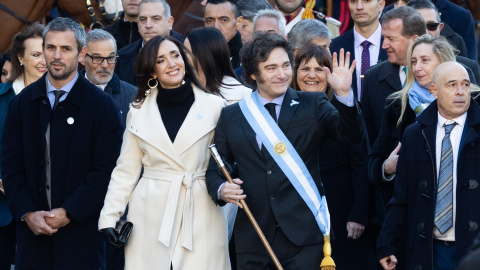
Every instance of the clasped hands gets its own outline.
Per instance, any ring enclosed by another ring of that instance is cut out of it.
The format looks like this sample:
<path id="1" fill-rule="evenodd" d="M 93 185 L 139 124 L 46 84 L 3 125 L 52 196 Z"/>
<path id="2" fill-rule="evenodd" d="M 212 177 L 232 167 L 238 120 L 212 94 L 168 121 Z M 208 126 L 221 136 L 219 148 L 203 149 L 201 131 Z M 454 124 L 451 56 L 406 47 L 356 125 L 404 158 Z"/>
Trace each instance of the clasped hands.
<path id="1" fill-rule="evenodd" d="M 63 208 L 56 208 L 49 211 L 42 211 L 30 212 L 26 214 L 23 218 L 26 223 L 31 231 L 36 235 L 46 235 L 51 236 L 55 233 L 61 228 L 69 224 L 71 220 L 66 217 L 66 210 Z"/>
<path id="2" fill-rule="evenodd" d="M 238 178 L 236 178 L 232 180 L 235 183 L 229 183 L 227 182 L 221 187 L 220 192 L 220 196 L 222 200 L 228 203 L 232 203 L 237 205 L 241 208 L 244 208 L 243 207 L 239 201 L 239 200 L 247 198 L 245 194 L 243 194 L 243 190 L 240 185 L 244 182 Z"/>

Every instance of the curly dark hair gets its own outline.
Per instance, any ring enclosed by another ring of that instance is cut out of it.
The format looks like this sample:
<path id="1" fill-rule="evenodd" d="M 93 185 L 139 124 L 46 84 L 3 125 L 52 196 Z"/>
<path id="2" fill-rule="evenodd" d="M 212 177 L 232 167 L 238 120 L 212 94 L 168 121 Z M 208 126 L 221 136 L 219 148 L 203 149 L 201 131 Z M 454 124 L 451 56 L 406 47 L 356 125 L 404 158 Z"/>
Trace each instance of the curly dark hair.
<path id="1" fill-rule="evenodd" d="M 148 80 L 152 78 L 151 73 L 153 75 L 158 51 L 160 44 L 166 40 L 173 42 L 178 48 L 185 65 L 185 77 L 189 77 L 192 83 L 200 89 L 206 92 L 208 92 L 201 84 L 190 62 L 187 57 L 186 52 L 187 50 L 183 44 L 174 38 L 169 36 L 156 36 L 148 41 L 135 59 L 134 68 L 138 89 L 137 95 L 134 101 L 140 107 L 145 99 L 145 92 L 148 88 Z"/>
<path id="2" fill-rule="evenodd" d="M 252 75 L 259 76 L 260 74 L 258 66 L 260 62 L 265 62 L 275 48 L 283 48 L 287 52 L 292 68 L 294 68 L 294 52 L 293 48 L 287 40 L 278 33 L 258 33 L 253 40 L 246 43 L 240 51 L 241 61 L 243 69 L 243 77 L 246 83 L 255 87 L 257 81 L 250 77 Z"/>

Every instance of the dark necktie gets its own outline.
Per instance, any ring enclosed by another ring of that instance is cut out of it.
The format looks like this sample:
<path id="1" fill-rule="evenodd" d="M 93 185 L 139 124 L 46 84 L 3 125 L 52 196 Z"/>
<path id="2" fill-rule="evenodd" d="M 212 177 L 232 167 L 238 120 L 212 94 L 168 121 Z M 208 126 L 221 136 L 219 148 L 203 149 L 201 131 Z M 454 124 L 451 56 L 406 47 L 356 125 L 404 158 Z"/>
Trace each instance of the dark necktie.
<path id="1" fill-rule="evenodd" d="M 439 172 L 437 194 L 435 217 L 435 225 L 441 234 L 443 234 L 453 226 L 453 156 L 452 145 L 450 139 L 450 134 L 456 123 L 444 125 L 445 131 L 445 135 L 442 141 L 440 165 Z"/>
<path id="2" fill-rule="evenodd" d="M 267 110 L 274 120 L 276 122 L 277 122 L 276 109 L 275 111 L 276 104 L 274 103 L 268 103 L 264 105 Z"/>
<path id="3" fill-rule="evenodd" d="M 405 81 L 403 83 L 402 88 L 405 86 L 407 73 L 407 66 L 404 66 L 403 69 L 402 69 L 405 75 Z"/>
<path id="4" fill-rule="evenodd" d="M 363 83 L 364 75 L 366 71 L 370 66 L 370 57 L 369 48 L 372 43 L 367 40 L 366 40 L 362 42 L 361 45 L 363 48 L 361 60 L 361 89 L 363 89 Z"/>
<path id="5" fill-rule="evenodd" d="M 52 91 L 55 96 L 55 99 L 52 111 L 56 111 L 55 110 L 59 102 L 59 100 L 66 92 L 67 91 L 59 90 L 54 90 L 56 91 Z"/>

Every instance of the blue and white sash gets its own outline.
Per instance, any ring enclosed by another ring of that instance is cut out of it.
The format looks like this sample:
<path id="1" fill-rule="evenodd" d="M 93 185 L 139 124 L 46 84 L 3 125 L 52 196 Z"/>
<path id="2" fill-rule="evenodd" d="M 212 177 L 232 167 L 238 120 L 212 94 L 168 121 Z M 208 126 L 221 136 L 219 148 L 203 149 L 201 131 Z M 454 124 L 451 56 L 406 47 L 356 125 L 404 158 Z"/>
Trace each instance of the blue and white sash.
<path id="1" fill-rule="evenodd" d="M 280 128 L 265 108 L 258 99 L 256 91 L 249 96 L 245 97 L 239 104 L 242 112 L 250 125 L 272 157 L 287 177 L 312 212 L 319 227 L 324 236 L 330 235 L 330 217 L 325 196 L 321 197 L 317 187 L 305 164 Z"/>

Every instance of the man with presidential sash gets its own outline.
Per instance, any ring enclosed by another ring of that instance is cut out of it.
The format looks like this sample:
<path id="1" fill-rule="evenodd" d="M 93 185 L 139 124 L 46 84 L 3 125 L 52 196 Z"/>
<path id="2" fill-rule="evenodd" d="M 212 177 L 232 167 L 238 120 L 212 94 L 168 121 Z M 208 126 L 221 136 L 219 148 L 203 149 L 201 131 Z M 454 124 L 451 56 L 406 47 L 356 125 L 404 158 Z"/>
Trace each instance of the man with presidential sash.
<path id="1" fill-rule="evenodd" d="M 349 53 L 344 58 L 342 50 L 338 63 L 335 53 L 333 74 L 326 68 L 327 80 L 337 93 L 330 104 L 325 93 L 297 92 L 289 87 L 292 77 L 294 57 L 293 50 L 284 37 L 277 34 L 257 34 L 254 40 L 245 44 L 241 52 L 242 64 L 247 82 L 257 86 L 257 90 L 244 100 L 223 109 L 215 132 L 215 144 L 220 154 L 226 162 L 236 168 L 233 176 L 235 184 L 227 183 L 224 177 L 218 172 L 216 163 L 212 158 L 206 175 L 208 191 L 215 203 L 222 206 L 229 202 L 241 206 L 237 200 L 245 200 L 273 249 L 284 269 L 319 269 L 323 256 L 323 241 L 330 236 L 330 226 L 328 208 L 321 181 L 319 167 L 319 149 L 326 137 L 349 143 L 361 142 L 363 135 L 362 124 L 355 99 L 350 87 L 353 68 L 348 69 Z M 274 269 L 273 263 L 244 211 L 239 209 L 235 225 L 235 237 L 238 269 Z"/>

